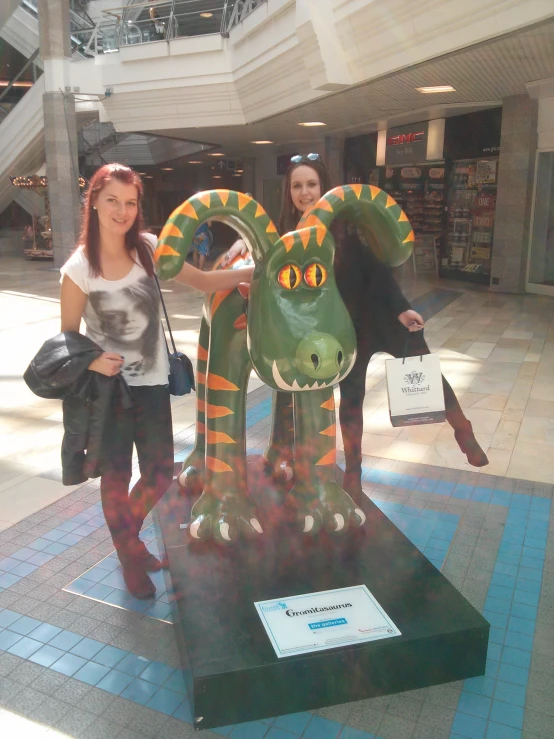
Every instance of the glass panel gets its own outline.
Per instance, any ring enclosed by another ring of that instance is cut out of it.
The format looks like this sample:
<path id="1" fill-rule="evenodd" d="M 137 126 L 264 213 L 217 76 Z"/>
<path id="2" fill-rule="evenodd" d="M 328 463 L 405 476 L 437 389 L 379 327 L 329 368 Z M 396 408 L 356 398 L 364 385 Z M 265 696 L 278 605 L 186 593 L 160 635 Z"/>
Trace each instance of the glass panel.
<path id="1" fill-rule="evenodd" d="M 550 286 L 554 286 L 554 152 L 544 152 L 539 154 L 537 176 L 534 218 L 531 247 L 531 253 L 528 283 Z"/>

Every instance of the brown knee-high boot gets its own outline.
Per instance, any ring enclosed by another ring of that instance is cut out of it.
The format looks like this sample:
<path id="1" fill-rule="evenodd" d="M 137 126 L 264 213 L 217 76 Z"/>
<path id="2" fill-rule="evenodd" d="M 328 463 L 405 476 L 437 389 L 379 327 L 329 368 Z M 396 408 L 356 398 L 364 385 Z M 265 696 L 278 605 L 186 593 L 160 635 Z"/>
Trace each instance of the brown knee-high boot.
<path id="1" fill-rule="evenodd" d="M 487 456 L 478 443 L 474 435 L 471 422 L 465 416 L 461 408 L 454 392 L 447 380 L 443 377 L 443 384 L 445 404 L 446 419 L 454 430 L 455 438 L 461 450 L 466 456 L 468 461 L 472 466 L 479 467 L 486 466 L 489 462 Z"/>

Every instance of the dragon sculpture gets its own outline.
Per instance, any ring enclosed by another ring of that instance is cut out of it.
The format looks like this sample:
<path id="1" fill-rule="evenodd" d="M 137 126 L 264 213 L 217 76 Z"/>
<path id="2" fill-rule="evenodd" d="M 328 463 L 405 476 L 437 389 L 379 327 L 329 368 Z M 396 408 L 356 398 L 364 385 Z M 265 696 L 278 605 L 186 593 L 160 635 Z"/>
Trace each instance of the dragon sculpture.
<path id="1" fill-rule="evenodd" d="M 241 536 L 254 538 L 263 533 L 255 503 L 248 494 L 246 478 L 246 396 L 248 379 L 252 366 L 260 379 L 274 390 L 272 434 L 266 456 L 268 466 L 275 466 L 285 457 L 284 443 L 294 428 L 294 486 L 287 498 L 301 531 L 315 535 L 322 527 L 332 533 L 363 525 L 366 516 L 335 480 L 336 462 L 335 407 L 333 389 L 350 371 L 356 358 L 356 340 L 353 326 L 336 286 L 333 268 L 335 244 L 330 228 L 337 215 L 350 220 L 358 227 L 376 256 L 391 267 L 403 263 L 411 254 L 414 236 L 407 217 L 395 201 L 378 187 L 351 184 L 330 190 L 301 221 L 297 230 L 279 237 L 274 224 L 260 204 L 248 195 L 224 189 L 197 193 L 173 212 L 161 233 L 155 255 L 157 274 L 164 281 L 180 273 L 196 228 L 208 219 L 224 222 L 238 232 L 247 243 L 255 265 L 248 298 L 238 289 L 208 295 L 204 303 L 197 355 L 197 414 L 195 447 L 184 464 L 180 484 L 202 493 L 191 510 L 190 536 L 229 544 Z M 227 269 L 243 265 L 239 257 Z"/>

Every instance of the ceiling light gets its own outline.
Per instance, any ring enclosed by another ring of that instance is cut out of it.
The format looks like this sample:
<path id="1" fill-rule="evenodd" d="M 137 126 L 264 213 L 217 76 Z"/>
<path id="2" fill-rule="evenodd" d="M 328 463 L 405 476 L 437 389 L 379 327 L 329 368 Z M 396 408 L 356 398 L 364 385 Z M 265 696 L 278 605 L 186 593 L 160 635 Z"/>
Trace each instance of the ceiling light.
<path id="1" fill-rule="evenodd" d="M 269 144 L 273 144 L 275 142 L 268 140 L 254 140 L 256 141 L 251 141 L 252 144 L 261 145 Z"/>
<path id="2" fill-rule="evenodd" d="M 17 82 L 13 82 L 12 87 L 30 88 L 32 87 L 34 83 L 29 81 L 30 82 L 22 81 L 15 81 Z M 0 81 L 0 87 L 6 87 L 10 85 L 10 81 L 4 80 L 6 81 Z"/>
<path id="3" fill-rule="evenodd" d="M 139 174 L 141 176 L 146 176 L 146 173 L 144 172 L 137 172 L 137 174 Z"/>
<path id="4" fill-rule="evenodd" d="M 220 175 L 213 175 L 212 178 L 215 179 L 222 179 L 222 176 Z"/>
<path id="5" fill-rule="evenodd" d="M 428 94 L 441 93 L 452 92 L 456 91 L 455 88 L 449 85 L 445 85 L 441 86 L 437 86 L 419 87 L 415 89 L 424 94 Z"/>
<path id="6" fill-rule="evenodd" d="M 220 152 L 212 152 L 208 153 L 208 156 L 216 157 L 220 157 L 225 156 L 225 154 Z"/>
<path id="7" fill-rule="evenodd" d="M 211 12 L 202 12 L 204 13 L 200 13 L 200 17 L 206 18 L 210 18 L 213 17 L 213 13 Z"/>
<path id="8" fill-rule="evenodd" d="M 324 126 L 327 124 L 326 123 L 318 121 L 313 121 L 309 122 L 302 122 L 298 123 L 298 125 L 306 127 L 311 127 Z"/>
<path id="9" fill-rule="evenodd" d="M 201 164 L 203 163 L 199 160 L 189 160 L 188 163 L 191 164 Z"/>
<path id="10" fill-rule="evenodd" d="M 160 169 L 163 171 L 173 171 L 174 168 L 170 167 L 164 167 Z"/>

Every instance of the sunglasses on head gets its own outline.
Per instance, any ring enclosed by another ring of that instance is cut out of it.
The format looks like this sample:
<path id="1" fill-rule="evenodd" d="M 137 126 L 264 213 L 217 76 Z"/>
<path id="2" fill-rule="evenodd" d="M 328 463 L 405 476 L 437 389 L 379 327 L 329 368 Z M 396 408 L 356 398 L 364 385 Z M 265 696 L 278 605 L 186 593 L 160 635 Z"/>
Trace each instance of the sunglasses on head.
<path id="1" fill-rule="evenodd" d="M 300 154 L 292 156 L 290 161 L 295 164 L 299 163 L 303 161 L 316 161 L 322 159 L 318 153 L 310 153 L 306 155 L 300 155 Z"/>

